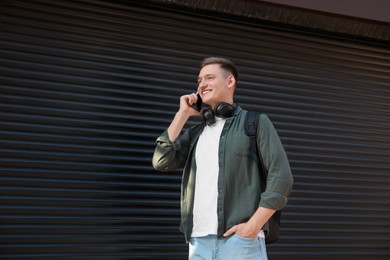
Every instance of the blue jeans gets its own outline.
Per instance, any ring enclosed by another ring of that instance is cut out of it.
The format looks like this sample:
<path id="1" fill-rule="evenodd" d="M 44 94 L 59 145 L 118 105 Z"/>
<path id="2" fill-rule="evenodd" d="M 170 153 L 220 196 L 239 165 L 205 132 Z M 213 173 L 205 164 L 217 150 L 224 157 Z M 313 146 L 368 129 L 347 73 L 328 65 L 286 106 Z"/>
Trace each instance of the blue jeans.
<path id="1" fill-rule="evenodd" d="M 253 239 L 249 238 L 242 238 L 234 234 L 227 238 L 219 238 L 215 235 L 210 235 L 202 237 L 191 238 L 189 245 L 189 260 L 212 260 L 216 259 L 223 260 L 267 260 L 267 257 L 265 241 L 264 239 L 258 237 Z"/>

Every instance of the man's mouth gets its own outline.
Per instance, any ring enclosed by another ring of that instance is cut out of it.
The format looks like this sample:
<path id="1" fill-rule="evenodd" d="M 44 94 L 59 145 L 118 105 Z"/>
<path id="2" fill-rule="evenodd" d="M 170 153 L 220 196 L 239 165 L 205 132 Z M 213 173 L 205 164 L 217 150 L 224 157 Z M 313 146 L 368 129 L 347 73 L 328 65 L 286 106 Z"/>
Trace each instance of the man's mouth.
<path id="1" fill-rule="evenodd" d="M 210 90 L 204 90 L 202 93 L 202 95 L 206 95 L 208 93 L 212 91 Z"/>

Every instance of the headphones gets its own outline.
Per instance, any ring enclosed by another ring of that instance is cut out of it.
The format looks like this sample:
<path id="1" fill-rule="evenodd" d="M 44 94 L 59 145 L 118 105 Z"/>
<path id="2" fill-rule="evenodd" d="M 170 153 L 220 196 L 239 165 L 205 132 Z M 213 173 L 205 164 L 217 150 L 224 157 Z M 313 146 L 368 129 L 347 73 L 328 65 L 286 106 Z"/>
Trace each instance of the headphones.
<path id="1" fill-rule="evenodd" d="M 215 116 L 222 118 L 227 118 L 232 116 L 234 111 L 236 108 L 236 104 L 231 105 L 231 104 L 225 102 L 221 102 L 216 105 L 214 109 L 209 109 L 211 108 L 204 109 L 203 114 L 202 112 L 203 119 L 206 124 L 206 125 L 210 125 L 215 124 L 216 120 L 215 121 Z"/>

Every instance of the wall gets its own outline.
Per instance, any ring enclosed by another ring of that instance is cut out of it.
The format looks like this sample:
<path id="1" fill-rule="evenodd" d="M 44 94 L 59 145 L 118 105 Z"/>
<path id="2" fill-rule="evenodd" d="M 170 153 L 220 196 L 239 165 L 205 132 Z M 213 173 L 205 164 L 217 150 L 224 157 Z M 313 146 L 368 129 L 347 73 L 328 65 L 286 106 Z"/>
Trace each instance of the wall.
<path id="1" fill-rule="evenodd" d="M 0 163 L 0 259 L 186 259 L 187 246 L 177 229 L 179 217 L 180 170 L 169 174 L 158 173 L 151 168 L 151 160 L 155 139 L 168 125 L 178 107 L 178 97 L 193 90 L 196 85 L 199 61 L 210 55 L 226 56 L 234 60 L 241 70 L 236 101 L 245 108 L 265 112 L 272 119 L 289 156 L 295 180 L 294 188 L 283 217 L 281 241 L 268 248 L 270 259 L 385 259 L 390 256 L 390 217 L 389 88 L 390 56 L 388 44 L 294 31 L 247 22 L 216 14 L 212 17 L 158 7 L 119 2 L 61 1 L 16 1 L 2 0 L 1 7 L 0 61 L 1 65 L 0 117 L 1 152 Z"/>

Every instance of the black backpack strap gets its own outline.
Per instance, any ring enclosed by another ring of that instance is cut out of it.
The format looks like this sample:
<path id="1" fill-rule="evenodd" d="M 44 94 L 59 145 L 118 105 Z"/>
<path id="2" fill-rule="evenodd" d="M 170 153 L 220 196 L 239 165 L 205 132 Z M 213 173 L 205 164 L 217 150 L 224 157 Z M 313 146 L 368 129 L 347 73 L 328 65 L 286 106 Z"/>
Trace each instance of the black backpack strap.
<path id="1" fill-rule="evenodd" d="M 259 118 L 261 114 L 260 112 L 252 111 L 248 111 L 246 116 L 245 123 L 245 127 L 244 127 L 246 135 L 248 135 L 250 139 L 250 152 L 253 159 L 257 164 L 260 172 L 261 184 L 261 189 L 263 193 L 265 190 L 266 180 L 266 176 L 260 156 L 260 149 L 258 149 L 256 139 Z"/>
<path id="2" fill-rule="evenodd" d="M 256 135 L 258 122 L 258 118 L 260 113 L 253 111 L 248 111 L 246 116 L 245 127 L 245 131 L 246 135 L 248 135 L 250 139 L 250 151 L 253 158 L 259 166 L 260 162 L 257 153 Z"/>

